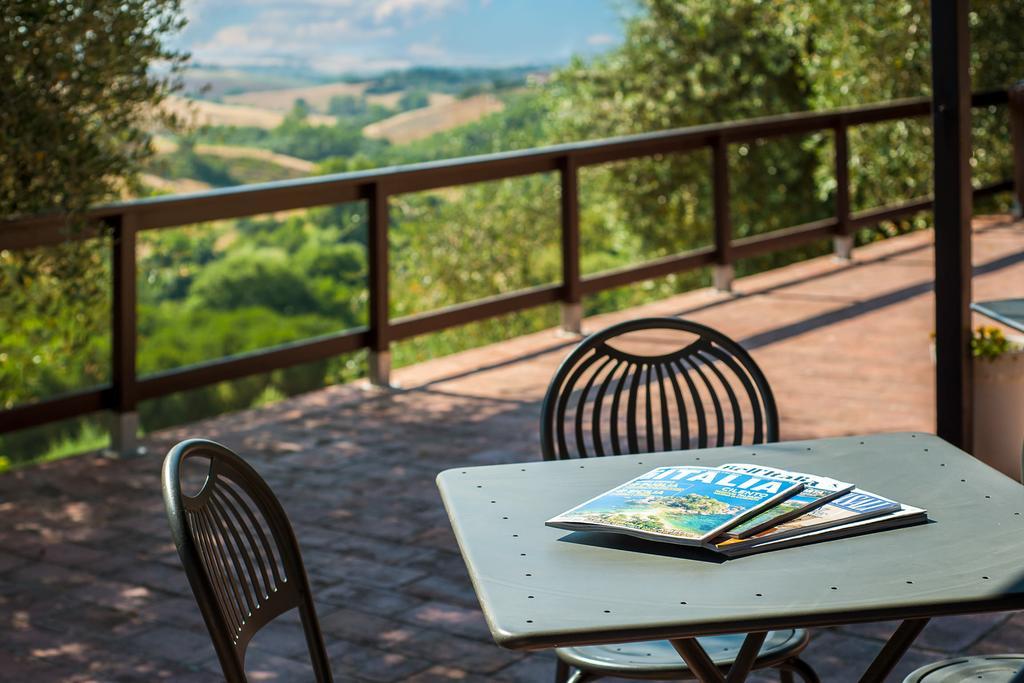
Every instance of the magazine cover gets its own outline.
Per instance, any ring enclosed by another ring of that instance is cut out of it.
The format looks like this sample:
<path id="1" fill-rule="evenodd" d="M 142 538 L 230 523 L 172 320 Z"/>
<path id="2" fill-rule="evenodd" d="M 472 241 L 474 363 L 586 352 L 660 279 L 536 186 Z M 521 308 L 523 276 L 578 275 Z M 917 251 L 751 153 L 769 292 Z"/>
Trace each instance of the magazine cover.
<path id="1" fill-rule="evenodd" d="M 854 488 L 854 484 L 827 477 L 744 463 L 731 463 L 720 466 L 724 469 L 743 472 L 747 474 L 795 480 L 805 484 L 804 489 L 794 496 L 726 532 L 728 536 L 738 538 L 750 537 L 812 510 L 841 496 Z"/>
<path id="2" fill-rule="evenodd" d="M 718 550 L 730 558 L 846 537 L 860 534 L 897 528 L 925 522 L 928 518 L 925 510 L 905 504 L 897 510 L 868 518 L 864 518 L 829 528 L 819 528 L 783 538 L 749 539 L 730 539 L 718 545 Z"/>
<path id="3" fill-rule="evenodd" d="M 629 534 L 643 538 L 692 545 L 704 545 L 724 531 L 765 509 L 799 492 L 803 487 L 802 483 L 773 477 L 757 476 L 722 469 L 681 466 L 657 468 L 546 521 L 547 526 L 572 530 L 608 531 Z"/>
<path id="4" fill-rule="evenodd" d="M 732 538 L 718 542 L 716 548 L 723 551 L 754 545 L 858 522 L 893 513 L 901 509 L 901 505 L 894 501 L 860 489 L 855 490 L 828 503 L 746 539 Z"/>

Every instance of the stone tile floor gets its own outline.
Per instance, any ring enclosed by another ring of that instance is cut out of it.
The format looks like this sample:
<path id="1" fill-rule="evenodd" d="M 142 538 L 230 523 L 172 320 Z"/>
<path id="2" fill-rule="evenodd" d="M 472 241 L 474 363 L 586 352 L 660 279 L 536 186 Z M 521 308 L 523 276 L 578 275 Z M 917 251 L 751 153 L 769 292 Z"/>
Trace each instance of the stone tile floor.
<path id="1" fill-rule="evenodd" d="M 337 681 L 548 681 L 553 673 L 552 655 L 503 651 L 490 641 L 432 481 L 438 471 L 452 466 L 538 459 L 537 422 L 541 395 L 557 364 L 575 341 L 548 331 L 406 368 L 395 374 L 404 389 L 386 393 L 339 385 L 261 409 L 224 416 L 153 435 L 146 440 L 151 456 L 119 462 L 90 454 L 0 476 L 0 681 L 218 681 L 218 665 L 169 539 L 160 493 L 159 464 L 168 446 L 184 436 L 206 436 L 223 442 L 247 456 L 277 491 L 295 526 L 306 558 Z M 824 258 L 739 280 L 734 295 L 699 291 L 585 322 L 589 331 L 626 317 L 653 314 L 684 315 L 709 324 L 744 342 L 771 380 L 781 409 L 784 439 L 866 432 L 934 429 L 932 371 L 928 347 L 933 321 L 931 232 L 923 232 L 858 249 L 852 265 Z M 892 678 L 950 653 L 1024 651 L 1024 614 L 994 614 L 934 620 Z M 977 220 L 975 239 L 975 299 L 1001 296 L 1024 290 L 1024 226 L 1000 216 Z M 895 625 L 880 623 L 816 631 L 805 655 L 827 681 L 854 681 Z M 257 636 L 247 663 L 256 681 L 308 680 L 301 635 L 284 620 Z"/>

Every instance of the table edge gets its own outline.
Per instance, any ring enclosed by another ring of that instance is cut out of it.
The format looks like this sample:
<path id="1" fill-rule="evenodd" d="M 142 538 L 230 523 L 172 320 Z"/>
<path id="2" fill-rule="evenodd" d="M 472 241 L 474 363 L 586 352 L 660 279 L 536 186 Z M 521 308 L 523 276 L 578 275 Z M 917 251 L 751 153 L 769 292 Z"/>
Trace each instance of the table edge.
<path id="1" fill-rule="evenodd" d="M 491 626 L 491 621 L 487 619 L 494 640 L 501 647 L 513 650 L 549 649 L 556 647 L 579 646 L 659 640 L 687 637 L 742 633 L 797 628 L 823 628 L 862 623 L 1024 610 L 1024 594 L 1018 598 L 1001 598 L 997 600 L 913 608 L 896 608 L 865 611 L 827 612 L 806 617 L 774 618 L 760 618 L 734 622 L 698 623 L 685 628 L 656 627 L 632 630 L 627 633 L 620 631 L 595 631 L 576 634 L 578 637 L 569 638 L 541 633 L 528 636 L 519 636 Z"/>

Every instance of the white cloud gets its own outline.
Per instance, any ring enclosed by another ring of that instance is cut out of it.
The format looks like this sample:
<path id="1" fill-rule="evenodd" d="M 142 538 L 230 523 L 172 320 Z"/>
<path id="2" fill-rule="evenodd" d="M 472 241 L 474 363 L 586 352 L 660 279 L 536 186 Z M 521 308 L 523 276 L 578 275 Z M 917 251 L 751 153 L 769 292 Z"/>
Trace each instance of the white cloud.
<path id="1" fill-rule="evenodd" d="M 373 13 L 376 21 L 382 21 L 395 16 L 408 16 L 420 12 L 430 15 L 435 15 L 456 5 L 461 4 L 461 0 L 379 0 L 369 4 L 373 4 Z"/>
<path id="2" fill-rule="evenodd" d="M 593 34 L 587 37 L 586 41 L 588 45 L 599 47 L 609 46 L 617 42 L 616 37 L 610 34 L 604 33 L 596 33 L 598 34 Z"/>
<path id="3" fill-rule="evenodd" d="M 396 36 L 399 31 L 463 4 L 466 0 L 185 0 L 185 13 L 192 25 L 183 36 L 183 45 L 199 63 L 239 66 L 250 64 L 269 65 L 307 66 L 329 73 L 354 70 L 373 70 L 405 67 L 413 60 L 441 61 L 445 52 L 434 42 L 420 42 L 381 53 L 380 40 Z"/>
<path id="4" fill-rule="evenodd" d="M 331 74 L 346 73 L 374 72 L 392 70 L 401 70 L 409 68 L 413 65 L 411 61 L 402 59 L 382 58 L 367 58 L 355 55 L 337 54 L 319 56 L 313 61 L 312 66 L 322 72 Z"/>
<path id="5" fill-rule="evenodd" d="M 448 56 L 446 50 L 436 43 L 413 43 L 408 46 L 407 52 L 410 56 L 421 60 L 438 61 L 445 60 Z"/>
<path id="6" fill-rule="evenodd" d="M 244 26 L 237 25 L 227 27 L 218 31 L 210 42 L 215 44 L 223 48 L 232 48 L 242 46 L 248 47 L 254 42 L 254 38 L 250 34 L 248 28 Z"/>

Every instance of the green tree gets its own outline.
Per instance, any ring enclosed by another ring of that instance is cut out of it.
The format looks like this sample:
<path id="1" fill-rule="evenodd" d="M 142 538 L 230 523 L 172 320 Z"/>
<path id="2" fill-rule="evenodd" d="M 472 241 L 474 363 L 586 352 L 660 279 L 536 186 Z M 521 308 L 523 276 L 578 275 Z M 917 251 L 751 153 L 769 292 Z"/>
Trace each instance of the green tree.
<path id="1" fill-rule="evenodd" d="M 218 224 L 201 224 L 197 226 L 167 230 L 146 231 L 140 235 L 139 251 L 142 255 L 138 263 L 139 279 L 138 296 L 141 304 L 154 304 L 164 301 L 183 301 L 197 273 L 203 265 L 216 259 L 215 242 L 223 235 L 223 229 L 217 229 Z"/>
<path id="2" fill-rule="evenodd" d="M 588 63 L 578 59 L 556 74 L 551 89 L 550 140 L 592 138 L 804 110 L 821 109 L 930 94 L 929 10 L 926 0 L 873 3 L 821 0 L 787 3 L 703 0 L 638 0 L 638 10 L 626 21 L 626 39 L 621 47 Z M 649 257 L 710 242 L 709 158 L 703 152 L 634 161 L 585 171 L 589 198 L 582 218 L 593 241 L 628 232 L 638 237 L 640 250 Z M 825 217 L 833 211 L 835 183 L 831 134 L 790 136 L 729 147 L 732 176 L 731 206 L 737 237 Z M 859 126 L 850 131 L 851 196 L 855 211 L 929 193 L 931 186 L 931 121 L 923 119 Z M 972 69 L 975 88 L 1005 87 L 1024 72 L 1024 56 L 1013 28 L 1024 21 L 1024 5 L 1017 0 L 982 0 L 972 4 Z M 999 180 L 1009 174 L 1004 111 L 975 113 L 975 172 L 977 181 Z M 907 229 L 920 222 L 904 221 Z"/>
<path id="3" fill-rule="evenodd" d="M 176 150 L 153 160 L 148 166 L 152 171 L 166 178 L 186 178 L 199 180 L 214 187 L 223 187 L 242 184 L 232 176 L 225 160 L 208 155 L 200 155 L 195 150 L 195 139 L 191 136 L 185 136 L 180 139 Z"/>
<path id="4" fill-rule="evenodd" d="M 568 67 L 556 73 L 549 90 L 551 113 L 549 139 L 556 140 L 606 137 L 807 109 L 810 90 L 800 58 L 806 37 L 787 22 L 786 3 L 766 3 L 753 0 L 722 2 L 715 0 L 641 0 L 639 11 L 627 20 L 623 46 L 590 62 L 575 58 Z M 607 244 L 614 234 L 634 236 L 638 241 L 618 239 L 620 247 L 641 252 L 633 256 L 651 257 L 681 251 L 711 242 L 710 155 L 701 152 L 642 159 L 584 171 L 586 190 L 584 249 L 591 250 L 594 242 Z M 810 181 L 818 160 L 813 148 L 821 141 L 785 138 L 731 148 L 733 219 L 737 236 L 753 234 L 819 217 L 824 208 Z"/>
<path id="5" fill-rule="evenodd" d="M 163 40 L 184 23 L 179 0 L 94 0 L 90 2 L 50 0 L 8 0 L 0 13 L 0 202 L 0 219 L 53 210 L 67 213 L 69 229 L 79 228 L 83 211 L 91 205 L 119 195 L 152 152 L 149 133 L 154 116 L 170 127 L 177 123 L 172 117 L 161 114 L 160 103 L 177 89 L 185 55 L 166 47 Z M 0 329 L 0 404 L 7 406 L 59 390 L 102 381 L 108 365 L 96 352 L 106 342 L 108 266 L 103 254 L 104 241 L 70 242 L 55 248 L 0 252 L 0 319 L 7 321 Z"/>
<path id="6" fill-rule="evenodd" d="M 403 111 L 421 108 L 425 107 L 429 105 L 429 93 L 422 89 L 414 89 L 404 92 L 398 102 L 398 108 Z"/>
<path id="7" fill-rule="evenodd" d="M 309 288 L 317 302 L 317 311 L 322 315 L 336 321 L 338 330 L 365 323 L 367 275 L 366 251 L 364 246 L 351 242 L 335 243 L 326 235 L 320 232 L 317 239 L 311 240 L 301 248 L 294 258 L 297 267 L 307 278 Z"/>
<path id="8" fill-rule="evenodd" d="M 423 194 L 397 198 L 393 205 L 392 278 L 395 316 L 406 315 L 559 280 L 560 272 L 557 179 L 549 174 L 473 185 L 463 188 L 454 197 Z"/>
<path id="9" fill-rule="evenodd" d="M 189 302 L 196 309 L 232 310 L 247 307 L 261 306 L 284 315 L 295 315 L 315 312 L 317 308 L 316 301 L 302 276 L 290 262 L 284 251 L 267 248 L 256 250 L 234 249 L 224 258 L 208 265 L 196 276 L 189 293 Z"/>
<path id="10" fill-rule="evenodd" d="M 814 39 L 805 43 L 801 59 L 807 71 L 810 88 L 809 108 L 823 109 L 910 97 L 931 96 L 931 55 L 929 3 L 925 0 L 873 3 L 845 2 L 841 0 L 817 0 L 811 3 L 789 3 L 789 23 Z M 932 170 L 931 123 L 929 116 L 911 121 L 859 126 L 850 132 L 851 199 L 854 208 L 867 208 L 927 194 L 931 191 Z M 972 3 L 970 22 L 972 88 L 978 90 L 1006 87 L 1024 74 L 1024 55 L 1014 28 L 1024 23 L 1024 4 L 1016 0 L 978 0 Z M 1011 160 L 1006 127 L 1006 109 L 991 112 L 973 110 L 973 168 L 976 182 L 989 182 L 1010 176 Z M 818 176 L 818 187 L 828 192 L 834 185 L 830 160 L 823 157 Z M 908 219 L 895 226 L 883 226 L 883 230 L 912 228 L 917 222 Z"/>
<path id="11" fill-rule="evenodd" d="M 341 122 L 333 126 L 325 126 L 303 125 L 285 129 L 285 124 L 275 130 L 269 146 L 275 151 L 313 161 L 317 161 L 336 155 L 348 156 L 354 154 L 362 147 L 364 140 L 360 128 L 347 125 Z"/>
<path id="12" fill-rule="evenodd" d="M 293 103 L 292 107 L 285 116 L 280 126 L 284 130 L 286 130 L 300 127 L 306 124 L 308 118 L 311 112 L 310 107 L 304 98 L 297 98 Z"/>
<path id="13" fill-rule="evenodd" d="M 336 95 L 331 98 L 328 103 L 327 112 L 332 115 L 342 117 L 359 117 L 365 115 L 368 110 L 368 105 L 365 98 L 351 95 Z"/>
<path id="14" fill-rule="evenodd" d="M 178 75 L 186 56 L 163 45 L 164 38 L 184 26 L 179 0 L 94 0 L 86 3 L 55 0 L 8 0 L 0 17 L 0 92 L 3 102 L 0 119 L 0 217 L 58 209 L 74 213 L 117 194 L 152 152 L 148 132 L 153 114 L 164 99 L 179 87 Z M 169 71 L 149 67 L 169 65 Z"/>
<path id="15" fill-rule="evenodd" d="M 332 321 L 313 315 L 282 315 L 261 306 L 244 307 L 233 310 L 205 310 L 190 308 L 175 302 L 166 302 L 156 307 L 144 306 L 140 311 L 140 346 L 139 373 L 147 374 L 310 337 L 338 328 Z M 229 410 L 250 406 L 269 389 L 273 393 L 286 395 L 321 387 L 332 362 L 320 362 L 219 384 L 142 403 L 139 411 L 143 424 L 150 430 L 198 419 Z"/>

